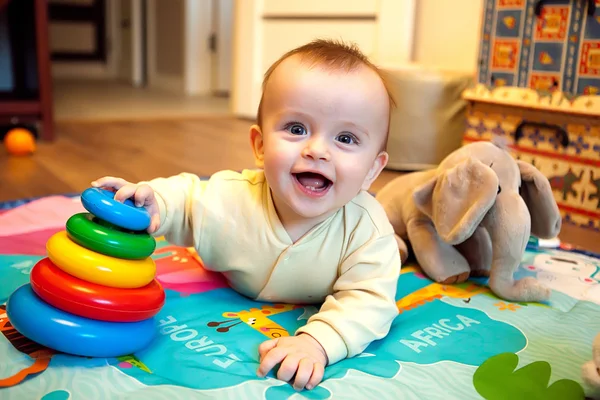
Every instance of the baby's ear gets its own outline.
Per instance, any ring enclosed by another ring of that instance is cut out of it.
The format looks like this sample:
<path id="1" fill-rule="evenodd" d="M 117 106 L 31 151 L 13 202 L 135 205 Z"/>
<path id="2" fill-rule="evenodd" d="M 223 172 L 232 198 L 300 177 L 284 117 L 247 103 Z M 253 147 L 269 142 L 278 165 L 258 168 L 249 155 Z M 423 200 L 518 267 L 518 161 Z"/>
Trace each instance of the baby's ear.
<path id="1" fill-rule="evenodd" d="M 255 160 L 255 163 L 258 168 L 264 168 L 264 145 L 262 133 L 261 128 L 257 125 L 252 125 L 250 129 L 250 140 Z"/>
<path id="2" fill-rule="evenodd" d="M 382 150 L 377 156 L 362 185 L 362 190 L 368 191 L 373 182 L 375 181 L 383 169 L 387 164 L 389 157 L 388 153 Z"/>

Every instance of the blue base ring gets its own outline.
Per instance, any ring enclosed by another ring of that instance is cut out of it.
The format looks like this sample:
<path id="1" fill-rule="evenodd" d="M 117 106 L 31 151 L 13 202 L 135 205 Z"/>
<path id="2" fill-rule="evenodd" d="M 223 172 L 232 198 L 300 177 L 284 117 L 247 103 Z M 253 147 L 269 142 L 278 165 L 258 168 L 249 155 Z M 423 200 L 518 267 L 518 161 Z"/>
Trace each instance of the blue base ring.
<path id="1" fill-rule="evenodd" d="M 78 316 L 65 312 L 46 303 L 33 292 L 30 284 L 25 284 L 12 293 L 6 304 L 6 312 L 9 320 L 17 331 L 31 340 L 56 351 L 79 356 L 110 358 L 132 354 L 141 350 L 148 346 L 155 337 L 157 328 L 153 317 L 137 322 L 108 322 L 90 319 Z"/>
<path id="2" fill-rule="evenodd" d="M 115 193 L 107 190 L 96 188 L 88 188 L 81 194 L 81 202 L 85 209 L 96 217 L 122 228 L 134 231 L 141 231 L 145 230 L 150 226 L 151 218 L 147 210 L 143 207 L 136 207 L 134 203 L 129 199 L 125 200 L 124 203 L 114 200 Z"/>

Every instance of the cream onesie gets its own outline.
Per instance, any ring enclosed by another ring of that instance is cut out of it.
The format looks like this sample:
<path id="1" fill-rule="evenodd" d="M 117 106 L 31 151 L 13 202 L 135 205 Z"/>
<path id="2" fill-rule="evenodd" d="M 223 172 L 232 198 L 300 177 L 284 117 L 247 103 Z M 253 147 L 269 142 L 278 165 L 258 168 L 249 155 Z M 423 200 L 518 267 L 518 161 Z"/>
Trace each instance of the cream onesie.
<path id="1" fill-rule="evenodd" d="M 160 227 L 153 236 L 164 236 L 171 243 L 196 249 L 207 269 L 222 273 L 232 288 L 251 299 L 292 304 L 322 304 L 319 312 L 310 317 L 306 325 L 296 331 L 310 334 L 322 345 L 331 364 L 361 353 L 371 342 L 387 335 L 394 319 L 398 314 L 395 298 L 400 269 L 400 257 L 393 229 L 382 207 L 372 195 L 363 191 L 338 211 L 293 243 L 278 218 L 264 174 L 262 170 L 245 170 L 241 172 L 220 171 L 207 180 L 201 180 L 193 174 L 184 173 L 168 178 L 158 178 L 147 182 L 155 191 L 160 213 Z"/>

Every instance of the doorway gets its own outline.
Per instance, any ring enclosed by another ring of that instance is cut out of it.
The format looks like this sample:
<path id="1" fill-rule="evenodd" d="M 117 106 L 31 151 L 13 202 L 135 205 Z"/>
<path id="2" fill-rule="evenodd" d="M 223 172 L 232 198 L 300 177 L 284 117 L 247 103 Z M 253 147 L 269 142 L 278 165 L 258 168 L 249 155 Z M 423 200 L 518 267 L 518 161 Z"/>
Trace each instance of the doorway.
<path id="1" fill-rule="evenodd" d="M 118 37 L 113 38 L 119 45 L 115 48 L 116 56 L 116 76 L 117 80 L 130 84 L 135 87 L 143 87 L 147 84 L 146 61 L 146 1 L 142 0 L 118 0 L 118 7 L 114 9 L 119 12 L 115 17 L 117 21 L 118 29 L 116 30 Z"/>
<path id="2" fill-rule="evenodd" d="M 232 60 L 233 22 L 234 0 L 212 0 L 213 6 L 211 44 L 212 55 L 211 60 L 211 83 L 213 95 L 221 96 L 229 96 L 231 90 Z"/>
<path id="3" fill-rule="evenodd" d="M 103 19 L 98 18 L 88 30 L 97 33 L 103 31 L 105 53 L 103 58 L 97 58 L 77 56 L 70 60 L 54 60 L 52 65 L 56 116 L 58 120 L 120 118 L 142 118 L 146 116 L 174 116 L 220 114 L 230 113 L 229 98 L 232 68 L 232 41 L 234 0 L 48 0 L 62 4 L 68 3 L 70 7 L 93 7 L 96 11 L 103 7 Z M 54 48 L 66 47 L 62 37 L 53 37 Z"/>
<path id="4" fill-rule="evenodd" d="M 232 68 L 233 12 L 235 0 L 171 0 L 167 2 L 159 0 L 114 0 L 118 5 L 114 9 L 117 26 L 114 33 L 116 74 L 120 80 L 130 82 L 135 86 L 155 87 L 191 95 L 213 95 L 226 96 L 230 91 Z"/>

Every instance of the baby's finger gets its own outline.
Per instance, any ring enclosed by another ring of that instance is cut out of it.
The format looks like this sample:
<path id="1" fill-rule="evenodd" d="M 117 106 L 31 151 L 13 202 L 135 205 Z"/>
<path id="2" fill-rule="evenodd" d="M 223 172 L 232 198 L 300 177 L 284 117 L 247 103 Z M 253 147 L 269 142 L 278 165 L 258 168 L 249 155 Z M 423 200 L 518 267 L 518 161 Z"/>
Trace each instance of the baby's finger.
<path id="1" fill-rule="evenodd" d="M 264 377 L 278 364 L 287 356 L 287 349 L 279 348 L 276 347 L 268 352 L 261 361 L 261 362 L 257 371 L 257 375 L 260 377 Z"/>
<path id="2" fill-rule="evenodd" d="M 304 389 L 312 375 L 314 367 L 313 368 L 314 362 L 307 358 L 303 358 L 299 362 L 294 382 L 293 386 L 295 390 L 300 391 Z"/>
<path id="3" fill-rule="evenodd" d="M 160 216 L 158 212 L 159 211 L 153 212 L 149 210 L 151 216 L 152 216 L 150 220 L 150 225 L 148 228 L 148 233 L 153 233 L 157 231 L 160 226 Z"/>
<path id="4" fill-rule="evenodd" d="M 288 354 L 283 361 L 277 373 L 277 378 L 283 381 L 290 382 L 296 373 L 298 369 L 299 364 L 303 356 L 298 353 Z"/>
<path id="5" fill-rule="evenodd" d="M 258 350 L 261 361 L 265 354 L 269 352 L 269 351 L 277 346 L 279 339 L 273 339 L 271 340 L 265 341 L 260 344 Z"/>
<path id="6" fill-rule="evenodd" d="M 91 186 L 100 188 L 104 187 L 113 188 L 117 190 L 126 185 L 130 183 L 124 179 L 110 176 L 106 176 L 92 182 L 91 181 Z"/>
<path id="7" fill-rule="evenodd" d="M 121 187 L 115 194 L 114 198 L 116 201 L 123 202 L 127 199 L 131 198 L 135 193 L 137 189 L 138 186 L 130 183 L 126 185 Z"/>
<path id="8" fill-rule="evenodd" d="M 306 385 L 306 389 L 310 390 L 317 386 L 322 380 L 324 375 L 324 368 L 323 364 L 319 363 L 314 363 L 313 368 L 312 374 L 310 379 Z"/>
<path id="9" fill-rule="evenodd" d="M 136 207 L 149 206 L 155 202 L 154 192 L 152 188 L 147 184 L 143 184 L 138 186 L 135 192 L 134 198 Z"/>

